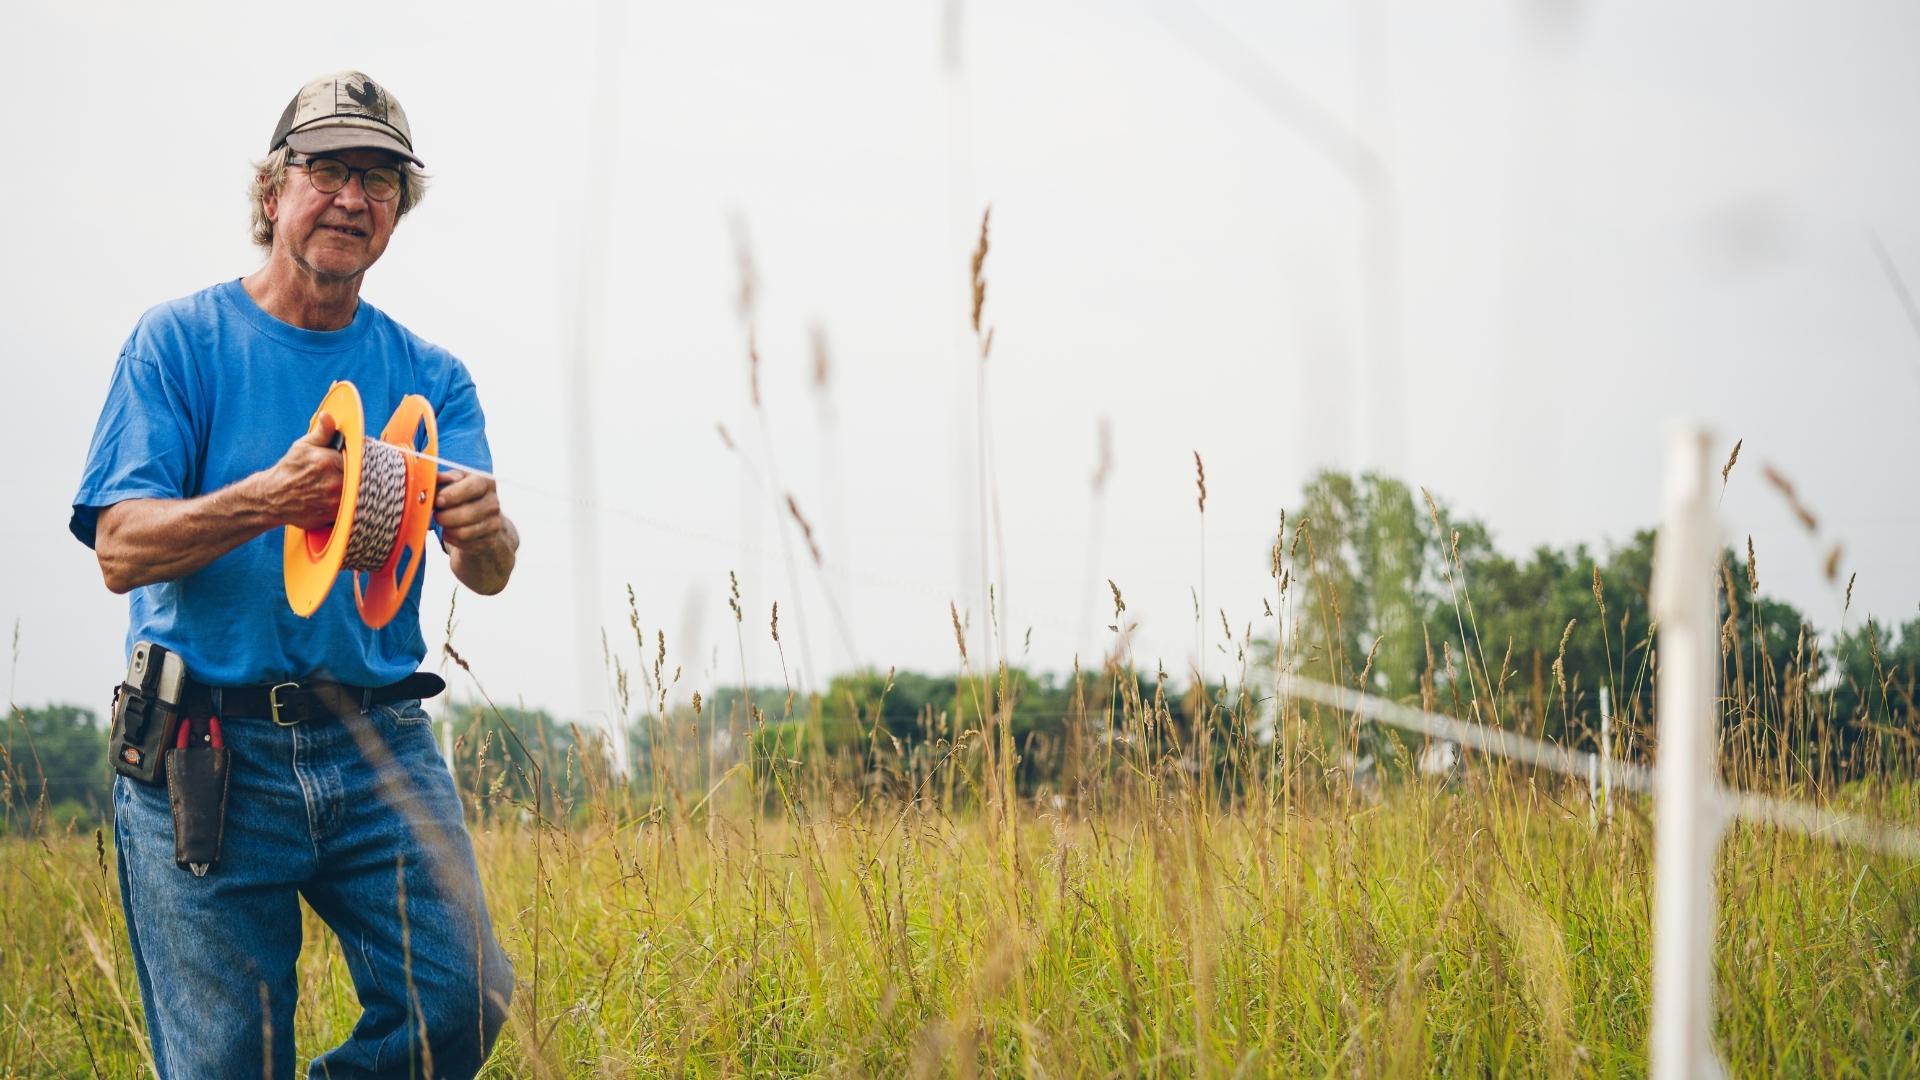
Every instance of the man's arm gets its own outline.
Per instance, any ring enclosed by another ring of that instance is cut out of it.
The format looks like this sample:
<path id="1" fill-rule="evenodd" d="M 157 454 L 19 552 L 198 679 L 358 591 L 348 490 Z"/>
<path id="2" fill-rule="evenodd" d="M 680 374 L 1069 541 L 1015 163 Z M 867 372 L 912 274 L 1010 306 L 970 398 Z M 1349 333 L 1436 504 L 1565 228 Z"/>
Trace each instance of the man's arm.
<path id="1" fill-rule="evenodd" d="M 320 529 L 332 524 L 338 512 L 344 471 L 343 456 L 329 446 L 335 434 L 332 417 L 322 415 L 308 434 L 295 442 L 277 464 L 208 495 L 184 499 L 129 499 L 102 510 L 96 522 L 95 551 L 107 587 L 115 593 L 188 575 L 271 528 L 287 524 Z"/>
<path id="2" fill-rule="evenodd" d="M 503 591 L 514 569 L 519 539 L 516 526 L 502 513 L 493 479 L 483 475 L 443 471 L 435 501 L 435 516 L 441 527 L 441 539 L 449 557 L 451 569 L 457 579 L 476 593 L 491 595 Z"/>

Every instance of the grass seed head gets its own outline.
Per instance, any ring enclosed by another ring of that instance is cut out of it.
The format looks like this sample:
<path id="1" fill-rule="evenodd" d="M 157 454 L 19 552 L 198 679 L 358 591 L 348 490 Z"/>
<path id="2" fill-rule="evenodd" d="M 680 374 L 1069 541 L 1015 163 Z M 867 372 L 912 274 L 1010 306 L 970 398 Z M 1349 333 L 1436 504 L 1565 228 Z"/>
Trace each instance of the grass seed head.
<path id="1" fill-rule="evenodd" d="M 1102 493 L 1111 473 L 1113 463 L 1111 427 L 1109 419 L 1103 416 L 1098 420 L 1096 467 L 1091 479 L 1092 489 L 1096 495 Z"/>
<path id="2" fill-rule="evenodd" d="M 813 383 L 816 390 L 824 391 L 829 387 L 831 370 L 830 354 L 824 328 L 816 323 L 811 329 L 810 335 L 813 361 Z"/>
<path id="3" fill-rule="evenodd" d="M 981 334 L 981 322 L 986 290 L 986 284 L 983 273 L 985 260 L 989 250 L 989 229 L 991 210 L 990 205 L 983 211 L 977 245 L 971 257 L 972 308 L 971 312 L 972 326 L 977 336 Z"/>
<path id="4" fill-rule="evenodd" d="M 749 369 L 751 402 L 755 409 L 759 409 L 762 404 L 760 385 L 760 358 L 757 348 L 757 342 L 755 333 L 749 332 L 748 343 Z"/>
<path id="5" fill-rule="evenodd" d="M 812 558 L 817 567 L 824 566 L 823 557 L 810 524 L 802 514 L 793 495 L 789 492 L 786 496 L 786 504 L 791 515 L 801 530 Z"/>
<path id="6" fill-rule="evenodd" d="M 1577 622 L 1577 618 L 1568 620 L 1559 643 L 1558 652 L 1552 666 L 1552 671 L 1555 683 L 1563 697 L 1567 691 L 1567 684 L 1565 676 L 1565 655 L 1572 631 Z"/>
<path id="7" fill-rule="evenodd" d="M 736 266 L 739 283 L 737 298 L 737 311 L 742 322 L 751 322 L 755 307 L 757 288 L 757 277 L 751 248 L 744 221 L 736 215 L 732 218 L 731 223 L 735 246 Z"/>
<path id="8" fill-rule="evenodd" d="M 1771 465 L 1763 465 L 1763 474 L 1769 484 L 1779 492 L 1788 504 L 1791 511 L 1809 533 L 1818 531 L 1818 520 L 1801 500 L 1793 484 L 1781 473 Z"/>
<path id="9" fill-rule="evenodd" d="M 950 616 L 957 646 L 964 664 L 968 657 L 965 635 L 960 618 L 957 611 L 957 605 L 950 599 Z"/>

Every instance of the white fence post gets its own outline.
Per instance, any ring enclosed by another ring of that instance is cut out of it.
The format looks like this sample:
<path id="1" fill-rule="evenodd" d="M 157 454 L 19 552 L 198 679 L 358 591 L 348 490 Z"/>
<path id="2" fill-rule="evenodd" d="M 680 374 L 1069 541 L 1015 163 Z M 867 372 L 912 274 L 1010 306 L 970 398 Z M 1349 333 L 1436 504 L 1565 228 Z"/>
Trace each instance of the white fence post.
<path id="1" fill-rule="evenodd" d="M 1671 438 L 1663 523 L 1656 550 L 1654 596 L 1658 629 L 1658 670 L 1652 990 L 1650 1053 L 1652 1080 L 1689 1080 L 1726 1075 L 1713 1046 L 1713 957 L 1718 908 L 1713 876 L 1723 821 L 1717 762 L 1717 604 L 1711 576 L 1719 537 L 1710 500 L 1708 444 L 1705 431 L 1686 425 Z"/>
<path id="2" fill-rule="evenodd" d="M 1610 692 L 1605 684 L 1599 687 L 1600 727 L 1599 767 L 1601 794 L 1605 822 L 1610 826 L 1612 822 L 1612 763 L 1611 756 L 1612 722 Z"/>
<path id="3" fill-rule="evenodd" d="M 1590 828 L 1598 829 L 1599 819 L 1599 796 L 1597 756 L 1588 756 L 1587 761 L 1587 773 L 1586 777 L 1589 794 L 1589 820 Z"/>

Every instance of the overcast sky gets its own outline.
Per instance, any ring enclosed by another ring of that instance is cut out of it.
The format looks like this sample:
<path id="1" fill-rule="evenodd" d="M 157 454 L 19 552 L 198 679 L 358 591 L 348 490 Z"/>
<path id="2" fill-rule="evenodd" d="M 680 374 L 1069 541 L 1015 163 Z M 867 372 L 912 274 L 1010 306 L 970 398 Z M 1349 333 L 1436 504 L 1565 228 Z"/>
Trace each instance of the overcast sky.
<path id="1" fill-rule="evenodd" d="M 1746 444 L 1724 507 L 1730 539 L 1756 536 L 1762 583 L 1831 629 L 1842 612 L 1819 567 L 1833 541 L 1859 576 L 1852 615 L 1905 621 L 1920 595 L 1908 464 L 1920 439 L 1920 342 L 1872 247 L 1920 284 L 1920 10 L 1906 4 L 1519 3 L 935 2 L 646 5 L 613 16 L 586 2 L 306 8 L 261 4 L 15 3 L 0 18 L 0 56 L 12 87 L 0 118 L 0 195 L 10 212 L 0 269 L 1 486 L 0 618 L 19 627 L 13 701 L 102 704 L 119 670 L 125 611 L 64 522 L 118 347 L 146 307 L 252 270 L 243 188 L 285 103 L 307 78 L 349 67 L 368 71 L 402 101 L 435 184 L 366 281 L 363 296 L 468 363 L 485 403 L 504 504 L 524 534 L 520 571 L 502 597 L 460 596 L 454 640 L 494 696 L 586 716 L 606 709 L 599 627 L 632 667 L 627 586 L 648 637 L 664 629 L 683 692 L 737 679 L 782 680 L 766 614 L 778 599 L 787 667 L 810 683 L 857 664 L 950 671 L 958 664 L 947 602 L 982 617 L 972 349 L 964 268 L 982 207 L 992 203 L 990 417 L 1006 555 L 1004 616 L 1015 658 L 1056 670 L 1106 641 L 1108 577 L 1125 589 L 1139 656 L 1181 673 L 1195 660 L 1194 590 L 1239 626 L 1259 614 L 1276 517 L 1316 467 L 1386 467 L 1492 524 L 1501 547 L 1616 541 L 1657 519 L 1667 425 L 1689 415 Z M 596 552 L 575 543 L 569 439 L 591 438 Z M 753 410 L 739 297 L 741 248 L 752 253 L 764 408 Z M 1810 539 L 1758 477 L 1763 461 L 1791 476 L 1822 521 Z M 435 554 L 423 611 L 430 648 L 443 641 L 452 580 Z M 777 499 L 789 491 L 811 523 L 829 572 L 817 573 Z M 1103 419 L 1113 435 L 1105 504 L 1091 490 Z M 738 648 L 728 605 L 728 571 L 738 571 L 747 615 Z M 1194 451 L 1207 465 L 1205 552 L 1194 504 Z M 814 384 L 816 332 L 831 360 L 824 390 Z"/>

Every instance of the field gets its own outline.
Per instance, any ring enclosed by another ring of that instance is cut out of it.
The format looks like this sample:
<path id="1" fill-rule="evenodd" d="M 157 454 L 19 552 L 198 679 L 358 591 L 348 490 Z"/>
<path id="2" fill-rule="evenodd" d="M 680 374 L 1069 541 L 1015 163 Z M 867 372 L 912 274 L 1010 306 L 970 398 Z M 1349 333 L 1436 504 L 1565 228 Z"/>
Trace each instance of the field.
<path id="1" fill-rule="evenodd" d="M 1392 481 L 1322 476 L 1272 551 L 1271 639 L 1221 624 L 1234 670 L 1184 684 L 1134 662 L 1122 589 L 1112 583 L 1115 641 L 1102 666 L 1062 682 L 1009 668 L 952 608 L 959 675 L 854 672 L 809 695 L 784 686 L 676 688 L 664 635 L 635 634 L 638 665 L 609 657 L 634 732 L 622 755 L 544 715 L 497 707 L 457 649 L 445 655 L 477 697 L 452 709 L 451 765 L 467 806 L 497 931 L 516 967 L 518 992 L 487 1076 L 1644 1076 L 1649 1062 L 1653 810 L 1644 796 L 1478 753 L 1436 768 L 1419 741 L 1273 689 L 1309 677 L 1640 766 L 1657 756 L 1658 636 L 1649 612 L 1652 533 L 1602 559 L 1543 550 L 1522 566 Z M 1716 1042 L 1732 1076 L 1920 1076 L 1920 869 L 1912 860 L 1748 822 L 1731 828 L 1717 854 Z M 1913 735 L 1920 620 L 1892 635 L 1872 621 L 1828 639 L 1761 590 L 1752 546 L 1720 565 L 1720 775 L 1729 787 L 1900 825 L 1920 821 L 1920 742 Z M 0 830 L 0 1076 L 133 1076 L 148 1070 L 139 1001 L 116 896 L 109 835 L 53 804 L 25 740 L 4 747 L 5 830 Z M 343 1039 L 359 1013 L 339 944 L 310 916 L 293 1042 L 303 1060 Z"/>
<path id="2" fill-rule="evenodd" d="M 1356 785 L 1309 738 L 1342 718 L 1286 712 L 1279 741 L 1240 728 L 1181 747 L 1164 702 L 1120 700 L 1114 738 L 1076 740 L 1074 779 L 1058 794 L 1012 786 L 1003 724 L 893 752 L 879 739 L 858 763 L 762 756 L 729 769 L 709 793 L 692 754 L 654 754 L 644 796 L 589 772 L 581 799 L 507 800 L 499 776 L 475 803 L 474 830 L 500 936 L 514 960 L 521 989 L 488 1076 L 780 1075 L 1285 1076 L 1642 1076 L 1648 1018 L 1650 831 L 1644 801 L 1621 799 L 1611 818 L 1589 808 L 1586 786 L 1480 761 L 1448 779 L 1407 772 Z M 1717 1038 L 1734 1075 L 1904 1076 L 1920 1072 L 1920 877 L 1912 866 L 1777 831 L 1737 827 L 1721 852 Z M 146 1069 L 137 995 L 115 895 L 109 838 L 51 827 L 0 845 L 0 1076 L 132 1076 Z M 344 1037 L 358 1011 L 337 944 L 311 914 L 295 1040 L 303 1058 Z M 1884 785 L 1847 796 L 1912 821 L 1914 788 Z"/>

